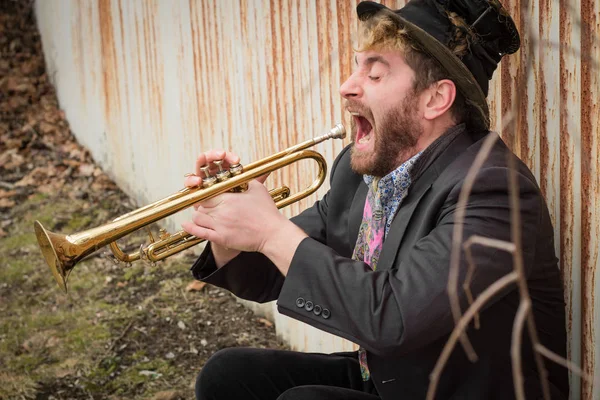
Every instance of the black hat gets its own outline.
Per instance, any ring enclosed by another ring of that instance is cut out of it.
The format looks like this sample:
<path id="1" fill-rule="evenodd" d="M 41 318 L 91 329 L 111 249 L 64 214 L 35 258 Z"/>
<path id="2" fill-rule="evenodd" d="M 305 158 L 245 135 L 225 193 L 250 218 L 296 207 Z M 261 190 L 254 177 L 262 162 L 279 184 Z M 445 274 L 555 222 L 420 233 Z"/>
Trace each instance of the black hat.
<path id="1" fill-rule="evenodd" d="M 407 34 L 420 45 L 421 49 L 437 60 L 446 71 L 470 104 L 476 107 L 486 122 L 486 128 L 489 120 L 489 110 L 486 99 L 488 93 L 489 81 L 503 56 L 517 51 L 520 46 L 520 37 L 513 20 L 498 0 L 410 0 L 403 8 L 393 11 L 381 4 L 369 1 L 360 2 L 357 7 L 358 18 L 363 21 L 379 13 L 385 13 L 407 30 Z M 465 55 L 458 57 L 448 47 L 454 39 L 455 27 L 448 16 L 450 12 L 456 13 L 469 26 L 469 30 L 474 34 L 475 40 L 471 41 Z"/>

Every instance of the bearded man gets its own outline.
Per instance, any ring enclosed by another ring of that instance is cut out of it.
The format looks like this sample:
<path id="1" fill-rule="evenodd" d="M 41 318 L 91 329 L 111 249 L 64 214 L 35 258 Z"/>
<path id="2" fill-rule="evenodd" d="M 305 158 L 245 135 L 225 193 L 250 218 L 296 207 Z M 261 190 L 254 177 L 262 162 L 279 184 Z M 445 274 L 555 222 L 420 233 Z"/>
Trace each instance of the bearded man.
<path id="1" fill-rule="evenodd" d="M 395 12 L 377 3 L 363 2 L 356 7 L 361 24 L 355 70 L 339 89 L 353 120 L 352 143 L 340 153 L 332 166 L 329 192 L 311 208 L 289 220 L 279 213 L 262 182 L 252 181 L 245 193 L 227 193 L 197 205 L 191 221 L 182 224 L 186 231 L 210 242 L 191 270 L 196 278 L 227 289 L 242 298 L 259 302 L 276 300 L 280 313 L 359 344 L 358 352 L 326 354 L 239 348 L 221 350 L 212 356 L 197 378 L 196 393 L 197 399 L 424 399 L 429 383 L 429 376 L 454 326 L 447 290 L 452 239 L 459 195 L 468 170 L 490 131 L 486 98 L 490 79 L 502 57 L 518 50 L 521 41 L 513 21 L 496 0 L 412 0 Z M 471 363 L 460 346 L 453 351 L 439 382 L 437 399 L 506 399 L 515 398 L 510 357 L 511 332 L 520 297 L 516 287 L 510 287 L 492 300 L 480 316 L 480 329 L 470 327 L 467 332 L 479 361 Z M 542 345 L 564 357 L 566 344 L 563 290 L 553 240 L 553 230 L 548 210 L 533 174 L 517 159 L 523 257 L 535 320 Z M 510 242 L 511 234 L 507 154 L 515 157 L 501 140 L 497 140 L 478 174 L 464 213 L 464 238 L 476 235 Z M 475 297 L 513 269 L 512 254 L 488 247 L 475 245 L 471 255 L 478 268 L 470 286 Z M 542 391 L 530 341 L 525 340 L 521 349 L 525 391 L 529 399 L 540 398 Z M 546 362 L 552 398 L 568 398 L 567 370 Z M 240 161 L 234 153 L 211 151 L 198 156 L 197 177 L 188 177 L 184 183 L 190 187 L 200 184 L 200 166 L 221 158 L 230 164 Z M 463 253 L 460 262 L 460 276 L 464 280 L 467 264 Z M 464 292 L 459 297 L 464 308 L 468 301 Z"/>

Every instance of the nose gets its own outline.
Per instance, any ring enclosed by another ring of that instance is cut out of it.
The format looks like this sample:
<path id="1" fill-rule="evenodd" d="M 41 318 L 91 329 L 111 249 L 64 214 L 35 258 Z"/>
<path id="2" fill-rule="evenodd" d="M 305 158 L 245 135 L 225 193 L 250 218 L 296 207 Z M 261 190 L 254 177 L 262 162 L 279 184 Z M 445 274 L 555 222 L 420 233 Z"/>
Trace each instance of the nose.
<path id="1" fill-rule="evenodd" d="M 340 87 L 339 91 L 342 96 L 347 99 L 356 99 L 361 97 L 363 93 L 362 88 L 358 82 L 355 74 L 352 74 Z"/>

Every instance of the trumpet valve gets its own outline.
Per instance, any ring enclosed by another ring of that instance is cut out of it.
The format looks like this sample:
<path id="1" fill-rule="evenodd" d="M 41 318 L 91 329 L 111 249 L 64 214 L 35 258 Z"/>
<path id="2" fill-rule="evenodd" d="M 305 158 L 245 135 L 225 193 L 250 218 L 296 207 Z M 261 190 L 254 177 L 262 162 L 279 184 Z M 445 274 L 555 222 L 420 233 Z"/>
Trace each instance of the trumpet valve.
<path id="1" fill-rule="evenodd" d="M 203 171 L 205 176 L 202 181 L 202 186 L 203 188 L 207 188 L 212 186 L 217 183 L 217 178 L 213 176 L 210 175 L 210 166 L 206 165 L 199 168 Z"/>
<path id="2" fill-rule="evenodd" d="M 164 240 L 170 237 L 171 236 L 170 233 L 163 228 L 162 227 L 159 231 L 159 236 L 161 240 Z"/>
<path id="3" fill-rule="evenodd" d="M 238 164 L 231 165 L 229 170 L 231 177 L 237 176 L 243 172 L 243 167 L 242 165 L 238 163 Z M 246 191 L 248 189 L 248 185 L 247 183 L 243 183 L 237 187 L 232 189 L 231 191 L 234 192 L 238 193 Z"/>
<path id="4" fill-rule="evenodd" d="M 236 176 L 242 173 L 243 172 L 243 168 L 241 164 L 238 163 L 230 166 L 229 171 L 231 176 Z"/>
<path id="5" fill-rule="evenodd" d="M 219 170 L 216 174 L 216 177 L 218 182 L 222 182 L 228 179 L 231 175 L 231 174 L 228 170 L 224 170 L 222 166 L 223 160 L 215 160 L 213 163 L 217 166 Z"/>

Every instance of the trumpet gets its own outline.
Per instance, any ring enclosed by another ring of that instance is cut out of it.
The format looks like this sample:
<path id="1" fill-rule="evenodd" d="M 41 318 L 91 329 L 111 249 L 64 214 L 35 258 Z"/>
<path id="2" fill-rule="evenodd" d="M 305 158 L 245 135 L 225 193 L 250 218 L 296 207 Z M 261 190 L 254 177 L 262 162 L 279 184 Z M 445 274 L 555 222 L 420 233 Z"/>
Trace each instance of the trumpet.
<path id="1" fill-rule="evenodd" d="M 319 169 L 317 178 L 305 189 L 292 195 L 286 185 L 269 191 L 279 210 L 314 193 L 324 182 L 327 172 L 327 164 L 322 155 L 308 148 L 329 139 L 342 139 L 347 135 L 343 125 L 338 124 L 327 133 L 301 143 L 245 166 L 238 164 L 230 166 L 229 170 L 223 170 L 218 162 L 214 162 L 220 170 L 215 176 L 210 176 L 208 166 L 203 167 L 204 177 L 200 186 L 195 188 L 185 188 L 165 198 L 121 216 L 106 224 L 77 233 L 65 235 L 46 230 L 39 221 L 34 221 L 34 229 L 40 250 L 59 287 L 66 293 L 68 277 L 77 263 L 108 244 L 115 258 L 129 265 L 140 259 L 157 262 L 205 241 L 183 231 L 171 235 L 162 229 L 157 241 L 149 232 L 150 245 L 140 245 L 139 251 L 128 254 L 121 250 L 117 244 L 117 240 L 141 228 L 146 228 L 153 223 L 185 209 L 195 204 L 229 191 L 240 192 L 246 190 L 248 183 L 252 180 L 298 161 L 310 158 L 316 162 Z"/>

